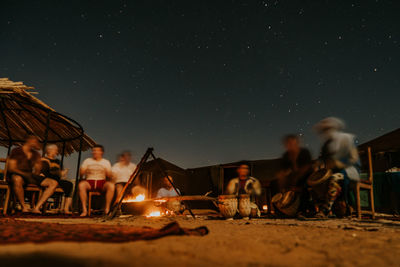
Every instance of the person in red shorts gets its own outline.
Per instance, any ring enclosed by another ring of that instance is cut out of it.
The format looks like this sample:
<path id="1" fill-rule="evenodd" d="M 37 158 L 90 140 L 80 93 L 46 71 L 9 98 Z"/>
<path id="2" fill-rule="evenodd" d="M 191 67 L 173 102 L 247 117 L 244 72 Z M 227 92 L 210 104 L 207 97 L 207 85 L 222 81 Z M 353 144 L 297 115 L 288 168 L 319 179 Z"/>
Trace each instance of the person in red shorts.
<path id="1" fill-rule="evenodd" d="M 82 211 L 81 216 L 87 216 L 87 201 L 88 191 L 92 190 L 101 192 L 105 194 L 105 206 L 104 213 L 107 214 L 109 213 L 111 202 L 113 198 L 115 188 L 113 183 L 109 181 L 112 177 L 111 164 L 109 160 L 103 158 L 104 151 L 104 147 L 101 145 L 95 145 L 92 149 L 92 157 L 84 160 L 80 169 L 80 173 L 81 177 L 85 177 L 85 179 L 81 180 L 79 184 L 79 195 L 81 200 L 82 206 Z"/>

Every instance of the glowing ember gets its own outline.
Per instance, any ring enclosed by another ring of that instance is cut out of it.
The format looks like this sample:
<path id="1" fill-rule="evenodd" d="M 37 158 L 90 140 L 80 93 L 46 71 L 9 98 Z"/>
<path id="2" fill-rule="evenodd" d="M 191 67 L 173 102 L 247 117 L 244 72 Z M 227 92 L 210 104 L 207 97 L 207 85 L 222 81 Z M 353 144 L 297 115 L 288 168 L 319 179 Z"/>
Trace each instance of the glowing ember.
<path id="1" fill-rule="evenodd" d="M 140 194 L 136 196 L 136 197 L 124 200 L 123 202 L 140 202 L 145 200 L 145 196 L 144 194 Z"/>
<path id="2" fill-rule="evenodd" d="M 145 216 L 148 218 L 151 217 L 160 217 L 161 216 L 161 212 L 159 211 L 154 211 Z"/>
<path id="3" fill-rule="evenodd" d="M 268 211 L 268 206 L 267 205 L 263 205 L 263 209 L 264 211 Z"/>

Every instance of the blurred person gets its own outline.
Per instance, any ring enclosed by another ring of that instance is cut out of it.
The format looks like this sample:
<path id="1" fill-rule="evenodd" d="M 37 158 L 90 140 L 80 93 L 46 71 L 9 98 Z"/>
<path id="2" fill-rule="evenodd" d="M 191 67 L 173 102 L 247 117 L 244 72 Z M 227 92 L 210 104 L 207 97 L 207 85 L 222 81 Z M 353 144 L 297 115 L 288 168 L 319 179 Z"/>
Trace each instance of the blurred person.
<path id="1" fill-rule="evenodd" d="M 300 198 L 300 203 L 296 212 L 297 216 L 302 216 L 303 213 L 307 213 L 309 204 L 309 193 L 307 189 L 307 178 L 312 174 L 313 170 L 312 165 L 313 163 L 311 154 L 309 150 L 301 146 L 301 142 L 298 135 L 291 134 L 283 137 L 283 144 L 286 150 L 281 159 L 281 164 L 280 171 L 278 171 L 277 176 L 278 192 L 283 194 L 289 191 L 293 191 Z"/>
<path id="2" fill-rule="evenodd" d="M 41 147 L 39 140 L 36 136 L 27 136 L 25 143 L 21 147 L 17 147 L 12 150 L 9 156 L 8 167 L 10 182 L 17 199 L 20 203 L 22 207 L 22 212 L 31 212 L 29 205 L 25 204 L 24 191 L 24 186 L 31 184 L 41 186 L 45 188 L 45 193 L 51 192 L 58 184 L 53 180 L 44 178 L 39 175 L 41 170 L 41 157 L 38 151 Z"/>
<path id="3" fill-rule="evenodd" d="M 128 151 L 124 151 L 126 152 L 121 153 L 118 158 L 118 162 L 113 165 L 111 171 L 112 169 L 113 180 L 115 184 L 116 196 L 119 196 L 123 188 L 129 180 L 136 168 L 135 164 L 131 162 L 132 158 L 131 153 Z"/>
<path id="4" fill-rule="evenodd" d="M 322 120 L 315 125 L 314 128 L 323 141 L 320 158 L 321 164 L 326 168 L 332 170 L 331 184 L 328 190 L 329 194 L 326 200 L 322 205 L 322 212 L 321 216 L 325 215 L 331 210 L 334 203 L 340 194 L 347 207 L 348 201 L 349 188 L 354 186 L 360 179 L 359 169 L 360 165 L 358 151 L 355 142 L 355 136 L 349 133 L 344 132 L 345 125 L 343 121 L 334 117 L 329 117 Z M 352 212 L 348 210 L 347 213 Z"/>
<path id="5" fill-rule="evenodd" d="M 105 193 L 105 204 L 104 213 L 108 214 L 110 210 L 110 206 L 114 195 L 115 187 L 112 182 L 107 180 L 112 178 L 111 164 L 109 160 L 103 158 L 104 150 L 104 146 L 97 144 L 92 149 L 92 157 L 84 160 L 80 169 L 80 173 L 81 177 L 85 177 L 85 179 L 80 181 L 78 186 L 79 188 L 79 195 L 81 200 L 82 206 L 82 212 L 80 216 L 87 216 L 87 202 L 88 192 L 92 190 L 100 192 Z"/>
<path id="6" fill-rule="evenodd" d="M 259 180 L 255 178 L 250 176 L 250 165 L 245 162 L 241 162 L 238 167 L 237 170 L 238 177 L 230 180 L 227 186 L 226 190 L 227 194 L 234 195 L 246 194 L 250 195 L 251 207 L 253 209 L 257 209 L 258 216 L 261 214 L 256 203 L 256 197 L 261 195 L 262 189 Z"/>
<path id="7" fill-rule="evenodd" d="M 312 157 L 310 151 L 306 148 L 302 147 L 299 136 L 295 135 L 286 135 L 283 140 L 283 144 L 286 150 L 281 159 L 281 170 L 277 174 L 280 192 L 285 192 L 293 188 L 304 188 L 306 184 L 306 180 L 313 171 L 312 166 Z"/>
<path id="8" fill-rule="evenodd" d="M 179 189 L 176 189 L 176 191 L 175 190 L 172 185 L 171 182 L 174 183 L 173 178 L 170 176 L 166 177 L 163 177 L 162 183 L 162 187 L 158 190 L 156 198 L 171 197 L 175 197 L 179 195 L 180 193 Z M 175 192 L 177 191 L 179 192 Z"/>
<path id="9" fill-rule="evenodd" d="M 62 170 L 60 160 L 56 158 L 59 154 L 58 146 L 54 144 L 46 145 L 46 152 L 45 157 L 41 158 L 42 164 L 41 175 L 52 180 L 56 181 L 59 186 L 63 189 L 65 196 L 65 201 L 63 211 L 66 214 L 73 214 L 70 210 L 72 203 L 72 199 L 73 183 L 69 181 L 61 178 L 66 177 L 67 170 Z M 36 206 L 33 212 L 40 213 L 40 208 L 42 204 L 46 202 L 48 198 L 53 194 L 49 191 L 47 196 L 43 193 Z M 53 193 L 55 192 L 55 187 Z"/>

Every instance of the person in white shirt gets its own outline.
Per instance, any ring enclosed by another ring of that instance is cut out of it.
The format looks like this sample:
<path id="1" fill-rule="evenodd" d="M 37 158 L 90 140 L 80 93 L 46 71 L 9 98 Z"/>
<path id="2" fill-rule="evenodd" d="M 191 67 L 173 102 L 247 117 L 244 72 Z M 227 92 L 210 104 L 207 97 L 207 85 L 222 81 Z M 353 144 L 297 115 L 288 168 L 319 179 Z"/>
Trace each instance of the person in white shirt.
<path id="1" fill-rule="evenodd" d="M 112 171 L 113 179 L 115 184 L 116 196 L 118 196 L 121 192 L 123 188 L 128 181 L 135 170 L 136 169 L 136 165 L 135 164 L 131 162 L 132 157 L 130 152 L 128 151 L 124 151 L 126 152 L 121 153 L 118 158 L 118 162 L 113 165 L 112 167 Z"/>
<path id="2" fill-rule="evenodd" d="M 168 178 L 166 177 L 163 178 L 163 187 L 158 190 L 156 198 L 170 197 L 174 197 L 179 195 L 178 194 L 173 187 L 171 183 L 172 182 L 173 184 L 173 178 L 170 176 L 168 176 Z M 180 195 L 179 189 L 176 190 L 179 192 Z M 169 178 L 169 180 L 167 179 Z"/>
<path id="3" fill-rule="evenodd" d="M 95 145 L 92 149 L 92 157 L 85 160 L 82 164 L 80 170 L 80 176 L 86 179 L 79 181 L 79 195 L 81 200 L 82 206 L 82 211 L 81 216 L 87 216 L 87 199 L 88 191 L 97 191 L 105 193 L 105 206 L 104 213 L 109 214 L 111 202 L 114 195 L 115 187 L 113 183 L 106 180 L 112 178 L 111 165 L 110 161 L 103 158 L 104 151 L 104 147 L 101 145 Z"/>

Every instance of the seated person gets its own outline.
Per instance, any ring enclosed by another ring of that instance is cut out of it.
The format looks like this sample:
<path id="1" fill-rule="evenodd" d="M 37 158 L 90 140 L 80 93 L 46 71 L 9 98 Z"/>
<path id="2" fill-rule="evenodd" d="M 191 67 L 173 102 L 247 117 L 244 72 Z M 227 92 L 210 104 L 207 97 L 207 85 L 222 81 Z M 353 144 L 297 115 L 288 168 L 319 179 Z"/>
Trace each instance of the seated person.
<path id="1" fill-rule="evenodd" d="M 296 135 L 288 135 L 282 140 L 286 150 L 281 159 L 281 170 L 277 174 L 277 179 L 278 193 L 285 193 L 289 191 L 293 191 L 300 196 L 300 205 L 297 211 L 301 213 L 308 211 L 309 194 L 307 187 L 307 178 L 313 173 L 312 162 L 312 157 L 310 152 L 308 149 L 301 147 L 299 137 Z"/>
<path id="2" fill-rule="evenodd" d="M 17 199 L 20 203 L 22 207 L 22 212 L 31 212 L 29 205 L 25 204 L 24 191 L 24 186 L 31 184 L 37 185 L 45 188 L 42 196 L 40 200 L 43 203 L 47 196 L 52 194 L 57 186 L 57 181 L 44 177 L 39 175 L 41 171 L 41 157 L 38 151 L 40 147 L 39 139 L 35 136 L 29 136 L 21 147 L 14 148 L 9 157 L 8 166 L 9 176 L 11 181 L 12 187 Z"/>
<path id="3" fill-rule="evenodd" d="M 136 165 L 130 161 L 132 157 L 130 151 L 126 151 L 121 154 L 120 154 L 118 158 L 118 162 L 113 165 L 112 168 L 112 173 L 116 191 L 116 196 L 119 196 L 123 188 L 126 184 L 135 170 L 136 169 Z"/>
<path id="4" fill-rule="evenodd" d="M 353 134 L 342 132 L 345 126 L 344 122 L 339 119 L 332 117 L 323 120 L 316 124 L 315 129 L 324 141 L 321 151 L 320 160 L 324 167 L 332 170 L 333 173 L 332 180 L 327 198 L 323 206 L 323 211 L 325 215 L 330 211 L 342 188 L 342 196 L 345 203 L 348 203 L 348 198 L 349 188 L 355 185 L 360 180 L 359 167 L 359 157 Z"/>
<path id="5" fill-rule="evenodd" d="M 85 177 L 85 180 L 81 180 L 78 185 L 79 189 L 79 194 L 82 205 L 82 211 L 81 216 L 87 216 L 87 201 L 88 191 L 97 191 L 105 193 L 105 203 L 104 214 L 109 214 L 111 202 L 114 195 L 115 185 L 106 179 L 112 177 L 111 164 L 108 160 L 103 158 L 104 150 L 103 145 L 95 145 L 92 149 L 92 157 L 87 159 L 83 162 L 81 167 L 80 172 L 81 177 Z"/>
<path id="6" fill-rule="evenodd" d="M 61 164 L 60 160 L 56 158 L 59 154 L 57 145 L 51 144 L 46 146 L 46 155 L 42 159 L 42 168 L 41 173 L 44 177 L 52 179 L 57 181 L 58 185 L 63 189 L 65 196 L 65 201 L 63 211 L 66 214 L 73 214 L 70 210 L 72 203 L 72 199 L 73 183 L 67 180 L 61 178 L 66 175 L 67 170 L 61 170 Z M 35 210 L 37 212 L 39 211 L 39 207 L 46 201 L 48 197 L 39 200 Z"/>
<path id="7" fill-rule="evenodd" d="M 241 162 L 237 169 L 238 177 L 230 180 L 228 184 L 226 189 L 226 193 L 232 195 L 246 194 L 250 195 L 251 207 L 257 210 L 258 215 L 260 215 L 260 212 L 255 202 L 257 196 L 261 195 L 262 190 L 259 180 L 253 177 L 249 176 L 250 171 L 250 167 L 248 163 Z"/>
<path id="8" fill-rule="evenodd" d="M 300 138 L 296 135 L 288 135 L 283 139 L 283 143 L 287 151 L 283 155 L 281 161 L 281 170 L 277 174 L 279 187 L 279 191 L 282 193 L 292 189 L 297 189 L 301 191 L 305 186 L 307 178 L 310 176 L 313 170 L 312 167 L 312 158 L 311 154 L 309 150 L 300 146 Z"/>
<path id="9" fill-rule="evenodd" d="M 157 193 L 156 198 L 173 197 L 175 197 L 179 195 L 180 193 L 179 189 L 175 189 L 179 192 L 178 193 L 176 192 L 171 183 L 172 182 L 173 184 L 173 178 L 170 176 L 166 177 L 164 177 L 162 181 L 163 185 L 163 187 L 159 189 Z"/>

